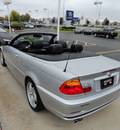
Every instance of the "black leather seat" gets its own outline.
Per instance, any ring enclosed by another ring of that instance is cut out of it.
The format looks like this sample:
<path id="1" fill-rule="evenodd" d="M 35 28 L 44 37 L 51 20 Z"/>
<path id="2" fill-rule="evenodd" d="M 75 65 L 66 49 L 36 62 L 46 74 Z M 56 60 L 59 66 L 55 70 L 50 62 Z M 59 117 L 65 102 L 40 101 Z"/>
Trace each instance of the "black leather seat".
<path id="1" fill-rule="evenodd" d="M 51 44 L 49 47 L 49 54 L 54 54 L 52 55 L 56 54 L 60 54 L 63 53 L 63 49 L 62 45 L 58 44 Z"/>
<path id="2" fill-rule="evenodd" d="M 80 44 L 72 44 L 71 47 L 71 52 L 79 52 L 83 51 L 83 46 Z"/>
<path id="3" fill-rule="evenodd" d="M 65 41 L 59 40 L 54 42 L 56 43 L 54 44 L 58 44 L 62 45 L 63 49 L 63 52 L 70 52 L 70 48 L 68 48 L 67 43 Z"/>
<path id="4" fill-rule="evenodd" d="M 43 49 L 43 45 L 42 41 L 38 40 L 34 40 L 33 42 L 32 40 L 32 45 L 29 49 L 28 52 L 38 54 L 43 54 L 47 52 L 45 51 L 47 50 Z"/>

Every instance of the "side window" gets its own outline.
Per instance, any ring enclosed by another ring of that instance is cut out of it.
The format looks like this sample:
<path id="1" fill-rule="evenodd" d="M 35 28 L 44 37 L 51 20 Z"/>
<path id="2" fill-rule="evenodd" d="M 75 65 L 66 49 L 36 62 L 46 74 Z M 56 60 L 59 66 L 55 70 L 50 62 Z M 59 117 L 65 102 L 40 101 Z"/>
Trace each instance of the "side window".
<path id="1" fill-rule="evenodd" d="M 108 31 L 108 29 L 104 29 L 104 31 Z"/>
<path id="2" fill-rule="evenodd" d="M 100 31 L 104 31 L 104 29 L 100 29 Z"/>

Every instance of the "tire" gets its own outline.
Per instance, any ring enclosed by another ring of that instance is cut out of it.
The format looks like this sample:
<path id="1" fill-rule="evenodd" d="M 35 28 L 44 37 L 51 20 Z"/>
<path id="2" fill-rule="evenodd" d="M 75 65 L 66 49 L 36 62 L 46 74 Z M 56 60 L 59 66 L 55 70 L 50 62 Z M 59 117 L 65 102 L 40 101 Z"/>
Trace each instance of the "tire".
<path id="1" fill-rule="evenodd" d="M 97 37 L 97 33 L 96 34 L 95 32 L 94 37 Z"/>
<path id="2" fill-rule="evenodd" d="M 43 110 L 44 108 L 44 106 L 41 100 L 37 90 L 34 82 L 30 79 L 28 79 L 25 84 L 26 88 L 26 94 L 28 102 L 33 111 L 37 112 Z"/>
<path id="3" fill-rule="evenodd" d="M 2 52 L 1 51 L 0 61 L 2 66 L 6 67 L 8 65 L 6 65 L 4 57 Z"/>
<path id="4" fill-rule="evenodd" d="M 107 40 L 109 38 L 111 37 L 108 35 L 106 35 Z"/>

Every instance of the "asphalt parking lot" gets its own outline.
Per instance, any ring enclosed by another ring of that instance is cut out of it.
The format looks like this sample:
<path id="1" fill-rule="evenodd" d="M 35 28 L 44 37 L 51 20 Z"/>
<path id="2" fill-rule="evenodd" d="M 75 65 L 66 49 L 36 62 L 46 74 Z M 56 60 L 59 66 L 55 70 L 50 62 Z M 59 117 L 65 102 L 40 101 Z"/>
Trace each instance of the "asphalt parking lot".
<path id="1" fill-rule="evenodd" d="M 24 89 L 15 79 L 11 74 L 8 69 L 3 67 L 0 64 L 0 123 L 2 127 L 2 130 L 120 130 L 120 99 L 119 99 L 107 107 L 89 116 L 84 118 L 81 122 L 75 123 L 71 121 L 65 121 L 56 116 L 50 112 L 46 110 L 36 113 L 32 111 L 27 102 L 26 95 Z M 118 37 L 114 39 L 110 39 L 95 37 L 89 35 L 87 36 L 82 34 L 66 33 L 64 32 L 60 34 L 60 39 L 65 40 L 68 44 L 69 45 L 74 41 L 76 44 L 80 42 L 84 47 L 85 52 L 86 51 L 91 51 L 96 53 L 97 54 L 101 54 L 116 60 L 120 61 L 120 38 Z M 39 31 L 43 31 L 50 32 L 54 30 L 47 28 L 46 28 L 37 29 L 38 32 Z M 36 30 L 30 30 L 32 31 L 36 31 Z"/>

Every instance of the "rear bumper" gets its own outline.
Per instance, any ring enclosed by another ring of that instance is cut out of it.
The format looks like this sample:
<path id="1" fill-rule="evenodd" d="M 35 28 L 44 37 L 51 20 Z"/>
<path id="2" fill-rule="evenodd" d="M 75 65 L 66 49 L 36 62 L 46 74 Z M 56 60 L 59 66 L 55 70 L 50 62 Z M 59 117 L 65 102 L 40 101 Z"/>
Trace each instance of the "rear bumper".
<path id="1" fill-rule="evenodd" d="M 84 98 L 75 100 L 66 100 L 57 96 L 50 92 L 49 92 L 43 88 L 39 86 L 37 86 L 39 92 L 44 105 L 46 109 L 50 110 L 52 112 L 58 116 L 65 120 L 74 120 L 82 118 L 98 111 L 107 106 L 117 99 L 120 95 L 120 86 L 116 86 L 116 87 L 106 92 L 106 93 L 94 95 Z"/>

